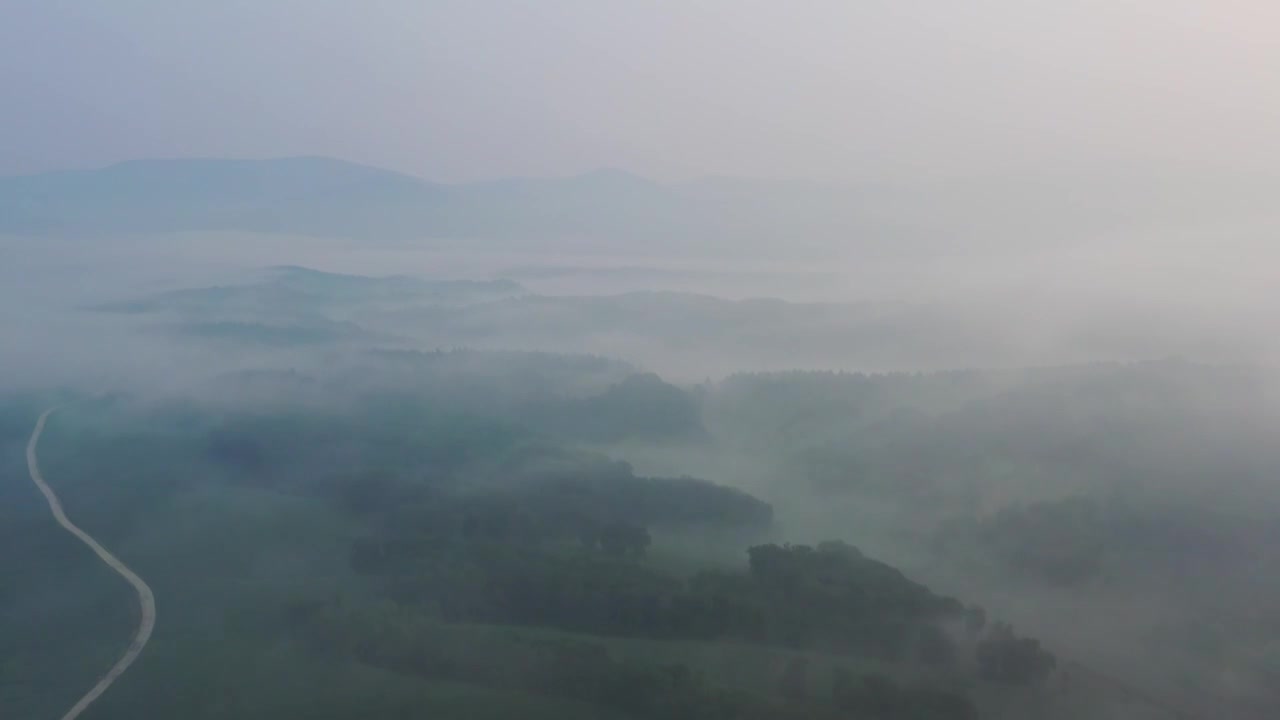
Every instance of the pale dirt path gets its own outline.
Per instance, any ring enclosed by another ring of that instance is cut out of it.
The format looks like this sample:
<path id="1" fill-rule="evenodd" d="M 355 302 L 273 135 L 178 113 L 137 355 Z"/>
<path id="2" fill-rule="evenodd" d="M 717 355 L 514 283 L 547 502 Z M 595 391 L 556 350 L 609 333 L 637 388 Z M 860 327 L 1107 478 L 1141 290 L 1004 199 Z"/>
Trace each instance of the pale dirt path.
<path id="1" fill-rule="evenodd" d="M 102 678 L 70 709 L 62 716 L 62 720 L 74 720 L 113 684 L 116 679 L 126 671 L 142 651 L 151 637 L 156 619 L 156 612 L 153 592 L 147 583 L 101 545 L 92 537 L 69 520 L 57 496 L 40 474 L 36 451 L 37 445 L 48 418 L 59 408 L 55 407 L 45 411 L 39 418 L 27 446 L 27 461 L 31 479 L 45 497 L 57 523 L 85 544 L 107 565 L 127 581 L 137 593 L 141 615 L 139 624 L 133 640 L 126 651 Z"/>

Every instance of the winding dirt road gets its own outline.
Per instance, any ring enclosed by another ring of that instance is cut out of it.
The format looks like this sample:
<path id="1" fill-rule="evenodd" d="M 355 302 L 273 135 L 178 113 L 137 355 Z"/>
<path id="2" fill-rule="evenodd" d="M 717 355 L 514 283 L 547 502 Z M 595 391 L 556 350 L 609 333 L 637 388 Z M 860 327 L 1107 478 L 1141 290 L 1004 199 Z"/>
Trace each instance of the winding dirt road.
<path id="1" fill-rule="evenodd" d="M 48 419 L 59 408 L 55 407 L 45 411 L 39 418 L 27 446 L 27 461 L 31 479 L 44 496 L 56 521 L 66 530 L 85 544 L 108 566 L 127 581 L 136 591 L 141 612 L 139 624 L 133 640 L 126 651 L 102 678 L 70 709 L 62 716 L 62 720 L 74 720 L 92 703 L 108 689 L 133 663 L 149 641 L 156 621 L 156 612 L 153 592 L 147 583 L 101 545 L 91 536 L 68 519 L 58 497 L 45 481 L 40 473 L 36 450 L 38 442 Z"/>

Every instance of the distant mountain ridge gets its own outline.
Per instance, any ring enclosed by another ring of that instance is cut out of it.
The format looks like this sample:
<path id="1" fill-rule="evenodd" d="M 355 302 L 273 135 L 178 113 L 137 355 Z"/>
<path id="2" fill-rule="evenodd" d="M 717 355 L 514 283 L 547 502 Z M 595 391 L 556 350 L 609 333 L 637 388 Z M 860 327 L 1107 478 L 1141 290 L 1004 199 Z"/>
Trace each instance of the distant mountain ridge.
<path id="1" fill-rule="evenodd" d="M 187 231 L 222 231 L 355 238 L 363 241 L 400 240 L 471 243 L 482 240 L 488 249 L 513 249 L 524 243 L 545 250 L 644 252 L 724 257 L 726 253 L 825 260 L 847 249 L 879 255 L 1025 248 L 1030 238 L 1052 245 L 1073 237 L 1103 236 L 1151 223 L 1164 227 L 1215 219 L 1274 215 L 1274 182 L 1236 178 L 1092 178 L 1083 183 L 1066 178 L 1009 178 L 989 182 L 839 183 L 711 177 L 680 183 L 662 183 L 612 167 L 565 177 L 500 179 L 463 184 L 444 184 L 401 173 L 324 157 L 292 157 L 262 160 L 186 159 L 129 161 L 99 169 L 0 178 L 0 234 L 32 236 L 154 234 Z"/>
<path id="2" fill-rule="evenodd" d="M 395 172 L 324 157 L 294 157 L 263 160 L 189 159 L 129 161 L 99 169 L 0 178 L 0 234 L 35 236 L 94 236 L 162 234 L 189 231 L 269 233 L 368 240 L 455 242 L 507 250 L 534 244 L 540 249 L 701 254 L 780 252 L 792 258 L 807 248 L 829 251 L 833 241 L 896 242 L 903 234 L 883 224 L 851 188 L 830 186 L 819 192 L 811 183 L 737 181 L 722 178 L 682 183 L 661 183 L 621 169 L 605 168 L 566 177 L 517 177 L 462 184 L 442 184 Z"/>
<path id="3" fill-rule="evenodd" d="M 564 178 L 516 178 L 460 185 L 446 185 L 386 170 L 323 157 L 296 157 L 262 160 L 188 159 L 127 161 L 99 169 L 0 178 L 0 232 L 37 235 L 79 233 L 147 233 L 198 230 L 229 230 L 348 236 L 423 237 L 530 235 L 570 235 L 614 230 L 640 221 L 650 226 L 656 217 L 673 217 L 681 205 L 680 197 L 656 183 L 621 170 L 606 169 Z"/>
<path id="4" fill-rule="evenodd" d="M 37 175 L 0 178 L 0 227 L 9 232 L 42 234 L 66 231 L 147 232 L 234 227 L 237 216 L 266 208 L 286 205 L 301 199 L 376 187 L 384 193 L 397 189 L 418 193 L 429 192 L 428 183 L 400 174 L 324 158 L 305 157 L 274 160 L 181 159 L 127 161 L 96 170 L 59 172 Z"/>

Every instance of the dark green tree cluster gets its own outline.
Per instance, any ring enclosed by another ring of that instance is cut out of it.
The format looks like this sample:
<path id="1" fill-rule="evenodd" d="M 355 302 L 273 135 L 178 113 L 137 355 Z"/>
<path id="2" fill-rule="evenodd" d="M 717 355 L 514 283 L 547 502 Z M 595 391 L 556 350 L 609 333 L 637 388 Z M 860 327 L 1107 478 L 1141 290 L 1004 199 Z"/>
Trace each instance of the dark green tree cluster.
<path id="1" fill-rule="evenodd" d="M 819 547 L 763 545 L 750 548 L 748 572 L 704 571 L 684 579 L 637 561 L 649 535 L 639 526 L 611 525 L 577 543 L 535 542 L 529 536 L 487 533 L 463 519 L 461 536 L 425 539 L 389 538 L 360 540 L 352 549 L 352 562 L 359 571 L 386 578 L 392 595 L 402 602 L 436 608 L 446 619 L 549 626 L 602 634 L 679 639 L 732 639 L 797 648 L 868 654 L 888 659 L 946 666 L 957 658 L 957 648 L 939 624 L 960 620 L 963 608 L 958 601 L 935 594 L 887 565 L 871 559 L 843 543 L 825 543 Z"/>
<path id="2" fill-rule="evenodd" d="M 816 547 L 764 545 L 749 549 L 750 574 L 756 597 L 771 610 L 754 631 L 776 641 L 802 647 L 827 646 L 837 650 L 860 649 L 894 659 L 920 655 L 939 659 L 952 653 L 947 638 L 937 632 L 934 624 L 957 618 L 964 607 L 955 599 L 935 594 L 888 565 L 867 557 L 851 546 L 838 542 L 825 542 Z"/>
<path id="3" fill-rule="evenodd" d="M 702 440 L 706 434 L 701 417 L 701 409 L 693 396 L 653 374 L 637 374 L 611 386 L 600 394 L 584 398 L 529 405 L 523 409 L 531 424 L 570 437 L 593 442 L 615 442 L 625 440 Z"/>

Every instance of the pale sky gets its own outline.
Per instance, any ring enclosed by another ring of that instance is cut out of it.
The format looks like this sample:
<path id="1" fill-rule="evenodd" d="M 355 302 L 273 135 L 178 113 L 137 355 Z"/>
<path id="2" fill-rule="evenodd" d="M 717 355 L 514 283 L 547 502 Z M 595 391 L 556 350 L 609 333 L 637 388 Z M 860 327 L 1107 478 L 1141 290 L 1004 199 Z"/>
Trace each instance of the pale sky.
<path id="1" fill-rule="evenodd" d="M 2 0 L 0 9 L 0 175 L 95 166 L 138 157 L 329 155 L 449 181 L 516 175 L 564 174 L 613 165 L 664 179 L 720 174 L 778 177 L 852 178 L 1015 177 L 1044 170 L 1091 173 L 1143 168 L 1271 173 L 1280 163 L 1280 3 L 1268 0 L 540 0 L 527 2 L 467 0 Z"/>

